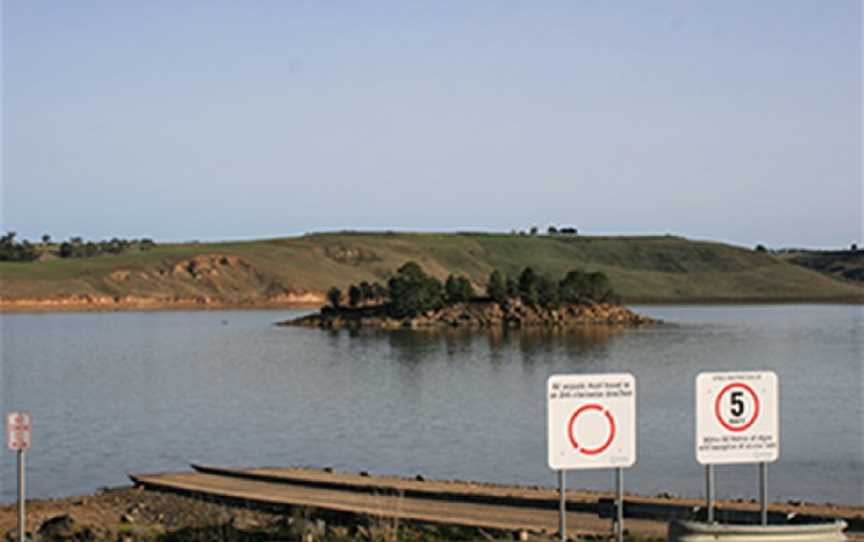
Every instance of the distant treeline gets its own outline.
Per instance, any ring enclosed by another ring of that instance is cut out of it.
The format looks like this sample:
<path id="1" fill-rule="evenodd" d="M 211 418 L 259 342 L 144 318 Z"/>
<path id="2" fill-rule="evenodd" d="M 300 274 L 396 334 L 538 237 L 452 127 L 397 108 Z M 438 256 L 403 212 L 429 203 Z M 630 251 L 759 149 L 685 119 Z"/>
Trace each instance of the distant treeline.
<path id="1" fill-rule="evenodd" d="M 553 236 L 559 235 L 566 236 L 574 236 L 578 235 L 578 228 L 571 226 L 566 226 L 558 227 L 554 225 L 550 225 L 546 231 L 548 235 Z M 527 232 L 524 230 L 511 230 L 511 234 L 526 236 L 524 235 L 537 236 L 540 232 L 538 226 L 532 226 Z"/>
<path id="2" fill-rule="evenodd" d="M 789 247 L 773 249 L 769 249 L 761 244 L 757 244 L 754 249 L 758 252 L 769 252 L 773 254 L 795 254 L 799 253 L 804 254 L 827 254 L 840 255 L 860 252 L 857 243 L 851 243 L 848 249 L 838 248 L 840 249 L 823 249 L 801 248 L 793 248 Z"/>
<path id="3" fill-rule="evenodd" d="M 0 238 L 0 261 L 7 261 L 28 262 L 37 259 L 39 255 L 34 246 L 26 240 L 19 242 L 15 240 L 16 232 L 8 232 Z"/>
<path id="4" fill-rule="evenodd" d="M 148 238 L 131 240 L 115 238 L 109 240 L 87 241 L 80 237 L 73 237 L 52 247 L 50 235 L 43 235 L 41 246 L 25 240 L 19 242 L 15 240 L 16 232 L 8 232 L 0 238 L 0 261 L 9 261 L 28 262 L 36 260 L 43 254 L 50 254 L 62 258 L 81 258 L 92 257 L 107 254 L 119 254 L 134 248 L 145 252 L 156 246 L 155 242 Z"/>
<path id="5" fill-rule="evenodd" d="M 438 309 L 457 303 L 467 302 L 477 299 L 473 286 L 466 277 L 451 274 L 444 283 L 424 271 L 420 265 L 413 261 L 402 265 L 384 286 L 377 282 L 353 284 L 348 288 L 348 302 L 351 307 L 370 305 L 386 305 L 388 313 L 395 318 L 413 317 L 429 310 Z M 601 272 L 587 272 L 572 270 L 558 281 L 536 272 L 532 267 L 525 267 L 515 280 L 498 270 L 494 270 L 489 276 L 486 292 L 488 299 L 503 305 L 517 298 L 528 305 L 554 309 L 565 303 L 618 302 L 607 275 Z M 343 292 L 334 286 L 327 293 L 328 300 L 334 308 L 340 308 L 343 298 Z"/>
<path id="6" fill-rule="evenodd" d="M 363 236 L 371 234 L 389 236 L 399 235 L 403 233 L 391 230 L 377 231 L 347 230 L 339 230 L 330 232 L 322 232 L 317 234 L 352 235 Z M 561 235 L 562 236 L 574 236 L 578 235 L 578 229 L 573 226 L 563 226 L 559 227 L 553 224 L 547 227 L 546 233 L 551 236 Z M 540 235 L 540 231 L 539 227 L 535 225 L 526 230 L 513 228 L 509 231 L 509 235 L 520 236 L 535 236 Z M 458 235 L 507 235 L 503 232 L 485 231 L 470 231 L 467 230 L 454 232 Z M 316 234 L 316 232 L 307 232 L 307 235 Z"/>
<path id="7" fill-rule="evenodd" d="M 80 237 L 72 237 L 67 241 L 61 242 L 58 248 L 57 255 L 62 258 L 81 258 L 92 257 L 107 254 L 119 254 L 127 251 L 133 248 L 143 251 L 147 251 L 156 246 L 155 242 L 147 238 L 139 240 L 134 239 L 130 240 L 125 239 L 113 238 L 109 240 L 93 241 L 85 241 Z"/>

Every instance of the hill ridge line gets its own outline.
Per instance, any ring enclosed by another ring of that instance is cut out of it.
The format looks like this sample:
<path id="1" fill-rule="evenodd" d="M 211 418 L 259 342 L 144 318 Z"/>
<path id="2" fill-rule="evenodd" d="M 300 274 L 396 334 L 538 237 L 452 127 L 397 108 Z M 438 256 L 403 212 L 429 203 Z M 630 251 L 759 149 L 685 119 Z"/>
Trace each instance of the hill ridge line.
<path id="1" fill-rule="evenodd" d="M 779 256 L 713 241 L 695 241 L 676 236 L 606 237 L 452 233 L 393 233 L 335 232 L 257 241 L 161 244 L 147 251 L 83 258 L 52 259 L 28 263 L 0 262 L 0 310 L 90 310 L 222 308 L 282 308 L 323 305 L 326 289 L 364 281 L 385 283 L 391 271 L 408 261 L 417 261 L 428 273 L 442 279 L 452 273 L 466 276 L 478 291 L 483 291 L 490 272 L 496 268 L 514 277 L 525 265 L 556 279 L 573 269 L 604 272 L 626 303 L 758 303 L 789 302 L 864 303 L 864 286 L 793 264 Z"/>

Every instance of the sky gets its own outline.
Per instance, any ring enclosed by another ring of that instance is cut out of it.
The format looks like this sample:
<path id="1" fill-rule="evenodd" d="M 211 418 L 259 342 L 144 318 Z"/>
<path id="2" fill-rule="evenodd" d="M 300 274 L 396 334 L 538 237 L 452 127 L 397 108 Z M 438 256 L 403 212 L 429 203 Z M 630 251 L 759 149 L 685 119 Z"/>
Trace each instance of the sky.
<path id="1" fill-rule="evenodd" d="M 149 0 L 145 2 L 2 0 L 2 227 L 24 237 L 151 238 L 164 241 L 264 238 L 326 230 L 499 231 L 570 224 L 586 234 L 673 234 L 745 245 L 836 247 L 862 242 L 862 7 L 858 0 L 770 0 L 613 2 L 578 0 L 533 2 L 485 1 L 354 2 Z"/>

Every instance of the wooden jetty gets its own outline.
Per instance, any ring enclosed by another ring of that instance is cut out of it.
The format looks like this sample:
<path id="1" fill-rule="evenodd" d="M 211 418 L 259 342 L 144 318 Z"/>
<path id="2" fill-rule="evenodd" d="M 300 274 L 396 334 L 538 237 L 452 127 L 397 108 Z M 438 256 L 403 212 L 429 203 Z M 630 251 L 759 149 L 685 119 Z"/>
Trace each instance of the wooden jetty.
<path id="1" fill-rule="evenodd" d="M 171 492 L 238 505 L 280 510 L 295 507 L 307 507 L 340 513 L 378 518 L 388 518 L 498 530 L 555 533 L 558 528 L 558 493 L 550 488 L 494 485 L 469 482 L 453 482 L 337 473 L 327 470 L 288 468 L 235 469 L 192 464 L 193 472 L 129 476 L 135 484 L 151 490 Z M 663 536 L 670 519 L 693 519 L 700 515 L 702 501 L 626 496 L 625 512 L 628 530 L 648 535 Z M 611 530 L 612 502 L 610 495 L 600 493 L 567 491 L 568 535 L 574 536 Z M 850 530 L 864 530 L 864 511 L 859 507 L 828 508 L 818 507 L 797 511 L 790 505 L 774 505 L 771 511 L 775 521 L 844 518 L 850 525 Z M 758 521 L 758 505 L 750 503 L 725 503 L 717 512 L 720 521 L 751 523 Z"/>

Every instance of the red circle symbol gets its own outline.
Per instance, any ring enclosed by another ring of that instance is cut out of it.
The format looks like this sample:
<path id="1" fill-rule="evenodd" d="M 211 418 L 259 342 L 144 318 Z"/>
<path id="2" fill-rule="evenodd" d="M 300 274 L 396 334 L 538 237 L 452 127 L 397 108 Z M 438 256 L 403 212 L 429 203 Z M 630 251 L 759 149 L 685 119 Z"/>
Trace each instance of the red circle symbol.
<path id="1" fill-rule="evenodd" d="M 715 403 L 715 416 L 721 425 L 726 429 L 733 432 L 740 432 L 744 431 L 752 426 L 758 418 L 760 411 L 760 404 L 757 393 L 748 385 L 742 382 L 733 382 L 724 387 L 717 396 Z M 750 395 L 753 405 L 753 415 L 746 423 L 736 426 L 729 424 L 722 415 L 721 411 L 722 401 L 726 393 L 737 388 L 743 389 Z"/>
<path id="2" fill-rule="evenodd" d="M 586 455 L 596 455 L 605 451 L 611 444 L 614 439 L 616 432 L 616 426 L 614 418 L 610 411 L 604 409 L 600 404 L 590 403 L 581 406 L 571 415 L 568 425 L 568 437 L 573 448 Z M 577 419 L 582 413 L 587 411 L 598 411 L 604 414 L 609 427 L 609 435 L 603 444 L 594 448 L 580 447 L 574 435 L 574 426 Z"/>

